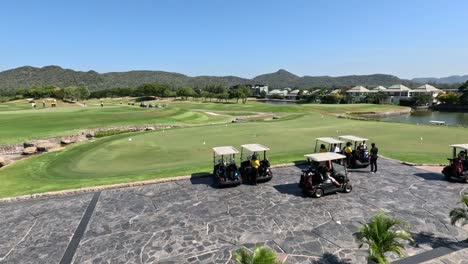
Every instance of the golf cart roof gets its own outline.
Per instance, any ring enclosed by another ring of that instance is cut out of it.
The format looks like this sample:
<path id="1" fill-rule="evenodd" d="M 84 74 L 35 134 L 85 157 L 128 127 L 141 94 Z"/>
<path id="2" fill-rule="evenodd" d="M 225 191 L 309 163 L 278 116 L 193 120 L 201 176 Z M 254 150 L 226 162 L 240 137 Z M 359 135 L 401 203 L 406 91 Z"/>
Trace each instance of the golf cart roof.
<path id="1" fill-rule="evenodd" d="M 330 137 L 320 137 L 315 139 L 326 143 L 333 144 L 341 144 L 346 142 L 339 140 L 338 140 L 334 138 Z"/>
<path id="2" fill-rule="evenodd" d="M 240 152 L 235 148 L 231 146 L 224 146 L 220 147 L 214 147 L 213 150 L 217 155 L 227 155 L 236 154 Z"/>
<path id="3" fill-rule="evenodd" d="M 468 144 L 453 144 L 455 145 L 450 145 L 451 147 L 464 149 L 467 150 L 468 150 Z"/>
<path id="4" fill-rule="evenodd" d="M 366 138 L 362 138 L 351 135 L 346 135 L 344 136 L 339 136 L 338 138 L 347 140 L 355 142 L 364 141 L 368 141 L 368 139 Z"/>
<path id="5" fill-rule="evenodd" d="M 260 144 L 243 144 L 245 145 L 241 145 L 241 147 L 246 149 L 252 152 L 255 152 L 271 150 L 269 148 L 264 146 Z"/>
<path id="6" fill-rule="evenodd" d="M 308 154 L 304 155 L 304 156 L 309 159 L 318 162 L 335 160 L 338 160 L 346 158 L 347 157 L 341 154 L 330 152 L 325 152 L 323 153 Z"/>

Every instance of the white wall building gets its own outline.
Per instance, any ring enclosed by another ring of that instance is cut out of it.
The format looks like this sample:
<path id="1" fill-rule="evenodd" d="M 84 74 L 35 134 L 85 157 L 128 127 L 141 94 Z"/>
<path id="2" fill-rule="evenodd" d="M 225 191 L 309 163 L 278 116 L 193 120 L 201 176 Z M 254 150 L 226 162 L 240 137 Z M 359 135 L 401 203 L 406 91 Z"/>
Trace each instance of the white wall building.
<path id="1" fill-rule="evenodd" d="M 395 104 L 399 104 L 401 98 L 410 98 L 412 95 L 412 90 L 409 88 L 401 84 L 397 84 L 399 85 L 394 85 L 387 88 L 386 90 L 382 91 L 382 92 L 386 93 L 389 97 L 389 102 Z"/>

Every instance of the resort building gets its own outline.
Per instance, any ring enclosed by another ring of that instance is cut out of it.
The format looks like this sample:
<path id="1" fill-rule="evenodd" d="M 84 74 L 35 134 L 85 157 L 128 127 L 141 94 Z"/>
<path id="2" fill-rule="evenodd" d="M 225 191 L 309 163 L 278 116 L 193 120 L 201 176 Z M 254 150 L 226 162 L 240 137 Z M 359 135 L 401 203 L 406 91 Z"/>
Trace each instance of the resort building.
<path id="1" fill-rule="evenodd" d="M 374 88 L 369 91 L 371 93 L 384 92 L 388 89 L 382 86 L 378 86 Z"/>
<path id="2" fill-rule="evenodd" d="M 289 92 L 285 97 L 285 99 L 292 100 L 296 100 L 298 99 L 298 95 L 300 91 L 301 90 L 293 90 Z"/>
<path id="3" fill-rule="evenodd" d="M 367 96 L 367 93 L 371 92 L 366 88 L 362 86 L 356 86 L 350 89 L 351 90 L 346 91 L 346 94 L 355 97 L 363 97 Z"/>
<path id="4" fill-rule="evenodd" d="M 385 90 L 382 92 L 385 92 L 389 97 L 389 102 L 395 104 L 399 104 L 401 98 L 410 98 L 412 95 L 412 90 L 409 88 L 401 84 L 397 84 L 399 85 L 394 85 L 389 87 Z"/>
<path id="5" fill-rule="evenodd" d="M 251 85 L 250 91 L 251 89 L 251 95 L 257 97 L 259 97 L 260 96 L 262 92 L 264 92 L 268 94 L 268 85 L 261 85 L 257 84 L 252 86 Z"/>
<path id="6" fill-rule="evenodd" d="M 286 90 L 275 89 L 273 90 L 268 93 L 268 97 L 274 97 L 278 96 L 281 97 L 285 97 L 288 93 L 288 91 Z"/>
<path id="7" fill-rule="evenodd" d="M 414 95 L 419 94 L 424 94 L 431 95 L 433 99 L 433 103 L 437 102 L 436 98 L 438 94 L 443 92 L 442 90 L 438 89 L 431 85 L 427 84 L 420 86 L 415 89 L 412 90 L 412 94 Z"/>

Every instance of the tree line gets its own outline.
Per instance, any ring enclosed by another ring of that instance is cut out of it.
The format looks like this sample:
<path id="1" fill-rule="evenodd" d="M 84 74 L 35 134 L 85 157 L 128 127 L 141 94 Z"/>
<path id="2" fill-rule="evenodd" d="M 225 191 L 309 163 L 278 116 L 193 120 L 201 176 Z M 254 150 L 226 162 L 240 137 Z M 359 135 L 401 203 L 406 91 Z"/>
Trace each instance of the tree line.
<path id="1" fill-rule="evenodd" d="M 237 104 L 241 99 L 242 103 L 246 103 L 249 96 L 252 96 L 249 86 L 239 85 L 229 87 L 222 85 L 208 85 L 201 87 L 195 87 L 183 86 L 177 87 L 156 83 L 147 83 L 134 88 L 114 88 L 101 90 L 91 91 L 85 86 L 70 86 L 63 88 L 55 86 L 36 86 L 26 89 L 11 91 L 0 91 L 0 97 L 4 97 L 4 101 L 25 98 L 31 98 L 36 99 L 49 97 L 62 100 L 78 101 L 90 98 L 123 97 L 127 96 L 136 97 L 153 96 L 165 98 L 170 97 L 179 97 L 183 100 L 190 98 L 196 99 L 201 98 L 207 101 L 211 101 L 214 99 L 220 101 L 236 100 Z"/>

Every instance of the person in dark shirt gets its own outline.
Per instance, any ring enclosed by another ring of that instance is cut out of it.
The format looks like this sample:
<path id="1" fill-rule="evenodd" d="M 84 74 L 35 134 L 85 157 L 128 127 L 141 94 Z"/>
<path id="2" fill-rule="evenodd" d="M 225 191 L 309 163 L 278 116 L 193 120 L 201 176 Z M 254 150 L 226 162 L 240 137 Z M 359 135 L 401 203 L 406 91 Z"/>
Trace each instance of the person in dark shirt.
<path id="1" fill-rule="evenodd" d="M 372 146 L 370 152 L 370 157 L 371 173 L 373 173 L 377 172 L 377 163 L 378 153 L 378 149 L 375 144 L 376 143 L 372 143 L 371 146 Z"/>

